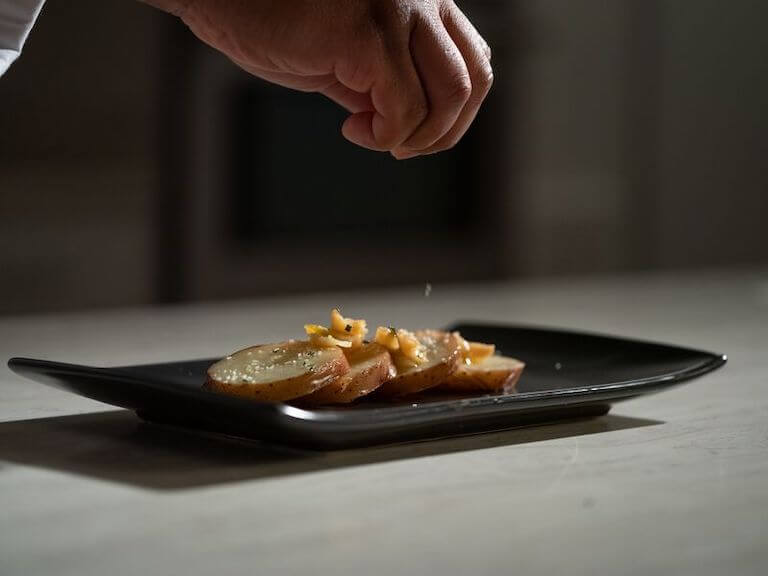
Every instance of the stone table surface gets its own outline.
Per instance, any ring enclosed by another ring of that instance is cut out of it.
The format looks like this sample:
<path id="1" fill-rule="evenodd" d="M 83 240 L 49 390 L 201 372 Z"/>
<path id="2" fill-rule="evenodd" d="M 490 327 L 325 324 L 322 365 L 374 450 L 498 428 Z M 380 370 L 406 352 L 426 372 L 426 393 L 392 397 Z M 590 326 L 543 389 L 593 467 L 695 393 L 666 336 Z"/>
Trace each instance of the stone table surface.
<path id="1" fill-rule="evenodd" d="M 333 305 L 374 325 L 439 326 L 461 319 L 554 326 L 648 339 L 727 353 L 729 363 L 717 372 L 671 390 L 617 405 L 611 413 L 599 418 L 469 437 L 331 453 L 298 453 L 263 445 L 200 436 L 141 423 L 131 413 L 28 381 L 0 367 L 0 575 L 173 575 L 298 574 L 586 574 L 768 574 L 768 271 L 746 270 L 435 287 L 426 299 L 423 287 L 376 292 L 351 292 L 201 305 L 0 318 L 0 358 L 23 356 L 113 366 L 219 355 L 254 342 L 296 336 L 306 321 L 323 321 Z"/>

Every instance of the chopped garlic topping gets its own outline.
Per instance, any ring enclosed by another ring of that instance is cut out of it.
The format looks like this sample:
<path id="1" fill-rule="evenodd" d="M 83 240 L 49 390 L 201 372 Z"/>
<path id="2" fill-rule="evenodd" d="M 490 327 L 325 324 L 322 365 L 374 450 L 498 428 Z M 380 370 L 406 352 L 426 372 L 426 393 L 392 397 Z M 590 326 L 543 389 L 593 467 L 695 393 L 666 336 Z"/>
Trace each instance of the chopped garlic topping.
<path id="1" fill-rule="evenodd" d="M 418 339 L 415 334 L 407 330 L 381 327 L 378 327 L 376 332 L 375 341 L 389 350 L 396 362 L 402 360 L 414 366 L 421 364 L 426 359 L 425 348 Z"/>
<path id="2" fill-rule="evenodd" d="M 335 338 L 327 328 L 320 325 L 312 324 L 308 324 L 304 326 L 305 331 L 309 337 L 309 342 L 314 345 L 321 347 L 329 347 L 338 346 L 344 348 L 352 348 L 352 342 L 342 340 Z"/>
<path id="3" fill-rule="evenodd" d="M 494 355 L 495 351 L 495 345 L 475 342 L 469 342 L 470 349 L 469 350 L 469 354 L 464 358 L 473 364 L 479 363 Z"/>
<path id="4" fill-rule="evenodd" d="M 425 356 L 425 352 L 424 347 L 412 332 L 400 328 L 397 333 L 400 349 L 402 355 L 418 364 L 424 360 Z"/>
<path id="5" fill-rule="evenodd" d="M 377 328 L 375 336 L 375 342 L 383 346 L 391 352 L 399 351 L 399 342 L 397 336 L 397 331 L 393 328 L 389 328 L 381 326 Z"/>
<path id="6" fill-rule="evenodd" d="M 333 309 L 331 313 L 331 331 L 337 332 L 345 334 L 356 335 L 363 337 L 367 334 L 367 322 L 363 319 L 356 319 L 343 317 L 338 309 Z"/>
<path id="7" fill-rule="evenodd" d="M 305 324 L 304 327 L 305 331 L 308 336 L 317 335 L 328 335 L 329 331 L 326 327 L 316 324 Z"/>
<path id="8" fill-rule="evenodd" d="M 462 356 L 464 363 L 468 365 L 481 363 L 495 353 L 495 345 L 468 341 L 462 337 L 461 339 L 462 343 Z"/>
<path id="9" fill-rule="evenodd" d="M 310 342 L 319 346 L 329 347 L 330 346 L 338 346 L 348 349 L 355 349 L 361 347 L 367 332 L 366 320 L 360 319 L 344 318 L 337 309 L 333 309 L 331 313 L 331 325 L 330 329 L 320 325 L 312 324 L 305 325 L 305 330 L 309 338 Z"/>

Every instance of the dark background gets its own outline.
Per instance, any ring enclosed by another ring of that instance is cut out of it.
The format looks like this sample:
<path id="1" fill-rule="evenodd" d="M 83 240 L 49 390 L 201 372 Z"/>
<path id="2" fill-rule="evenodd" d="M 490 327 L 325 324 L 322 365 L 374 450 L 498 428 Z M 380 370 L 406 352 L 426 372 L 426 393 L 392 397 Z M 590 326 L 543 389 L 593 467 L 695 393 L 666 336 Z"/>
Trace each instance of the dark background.
<path id="1" fill-rule="evenodd" d="M 47 3 L 20 59 L 0 81 L 0 314 L 245 297 L 276 293 L 373 286 L 723 266 L 737 267 L 768 264 L 768 234 L 763 223 L 768 211 L 768 33 L 768 3 L 758 1 L 674 0 L 536 0 L 459 2 L 494 48 L 495 86 L 475 125 L 460 146 L 439 156 L 402 162 L 348 145 L 338 131 L 345 114 L 318 96 L 293 93 L 253 79 L 198 42 L 173 18 L 129 0 Z"/>

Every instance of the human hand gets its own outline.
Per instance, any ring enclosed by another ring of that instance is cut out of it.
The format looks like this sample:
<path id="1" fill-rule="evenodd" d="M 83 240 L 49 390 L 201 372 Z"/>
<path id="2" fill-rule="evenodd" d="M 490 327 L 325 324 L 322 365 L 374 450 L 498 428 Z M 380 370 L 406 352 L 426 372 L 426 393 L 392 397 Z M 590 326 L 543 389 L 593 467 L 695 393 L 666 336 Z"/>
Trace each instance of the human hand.
<path id="1" fill-rule="evenodd" d="M 245 70 L 268 81 L 302 91 L 322 93 L 351 112 L 342 127 L 342 133 L 351 142 L 370 149 L 390 152 L 399 159 L 437 152 L 455 146 L 474 119 L 492 84 L 491 54 L 488 45 L 452 0 L 147 0 L 152 4 L 177 14 L 200 39 L 223 53 Z"/>

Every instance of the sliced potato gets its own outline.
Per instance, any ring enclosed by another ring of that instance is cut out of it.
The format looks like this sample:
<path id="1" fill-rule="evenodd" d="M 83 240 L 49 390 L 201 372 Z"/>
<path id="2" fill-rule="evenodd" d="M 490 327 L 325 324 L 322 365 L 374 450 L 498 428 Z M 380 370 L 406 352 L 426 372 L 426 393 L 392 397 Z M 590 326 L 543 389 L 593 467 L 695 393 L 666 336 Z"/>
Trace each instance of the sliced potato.
<path id="1" fill-rule="evenodd" d="M 349 364 L 341 349 L 337 347 L 319 347 L 304 341 L 289 341 L 280 343 L 250 347 L 239 351 L 212 365 L 208 370 L 208 378 L 204 388 L 219 393 L 242 397 L 261 402 L 279 402 L 289 400 L 310 394 L 349 372 Z"/>
<path id="2" fill-rule="evenodd" d="M 302 404 L 314 405 L 348 403 L 372 392 L 396 375 L 396 370 L 389 351 L 381 345 L 374 343 L 369 343 L 354 351 L 346 352 L 346 356 L 350 366 L 349 372 L 309 395 L 297 400 Z"/>
<path id="3" fill-rule="evenodd" d="M 434 388 L 435 391 L 456 393 L 463 392 L 509 393 L 513 391 L 525 365 L 520 361 L 514 358 L 502 356 L 491 356 L 477 363 L 461 364 L 457 370 L 438 386 Z"/>
<path id="4" fill-rule="evenodd" d="M 416 365 L 397 365 L 398 371 L 397 376 L 386 382 L 377 390 L 377 394 L 384 396 L 399 396 L 416 393 L 434 387 L 447 380 L 459 367 L 463 339 L 456 333 L 451 333 L 433 330 L 422 330 L 415 332 L 415 336 L 423 346 L 424 360 Z"/>

